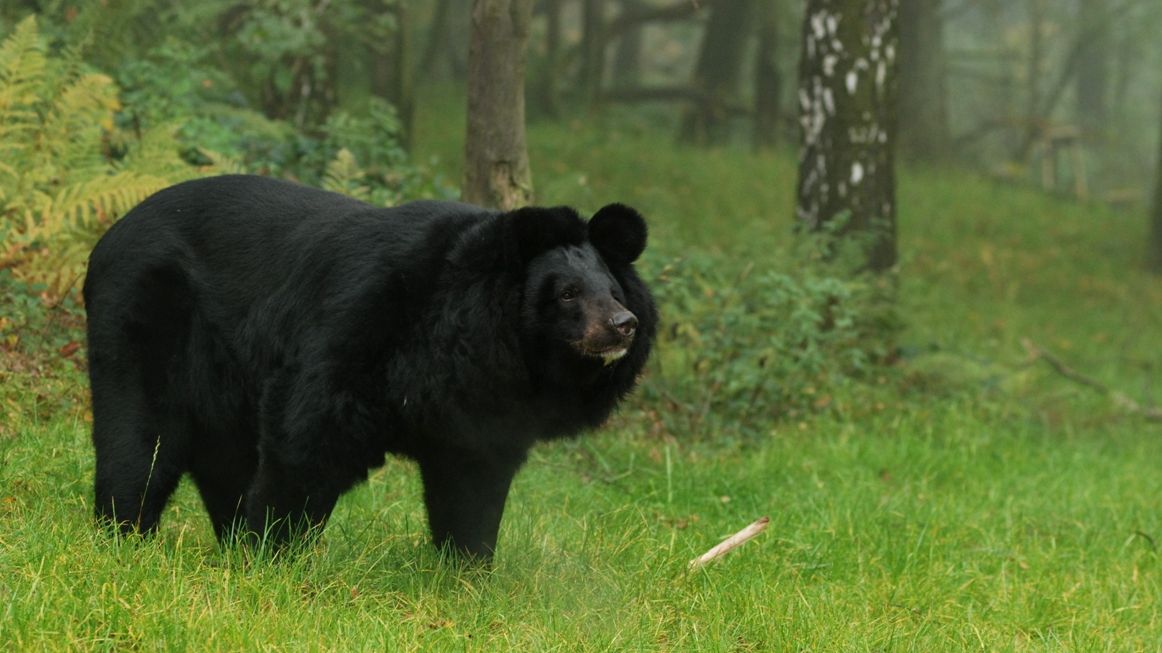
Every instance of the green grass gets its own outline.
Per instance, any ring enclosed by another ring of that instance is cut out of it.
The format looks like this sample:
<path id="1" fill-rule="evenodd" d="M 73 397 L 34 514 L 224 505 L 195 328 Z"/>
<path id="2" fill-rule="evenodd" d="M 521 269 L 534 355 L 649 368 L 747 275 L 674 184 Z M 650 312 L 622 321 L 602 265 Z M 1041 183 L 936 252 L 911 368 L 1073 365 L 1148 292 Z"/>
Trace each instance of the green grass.
<path id="1" fill-rule="evenodd" d="M 90 524 L 91 451 L 79 372 L 4 373 L 0 397 L 7 423 L 0 433 L 0 650 L 611 650 L 739 651 L 1162 650 L 1162 471 L 1162 426 L 1128 414 L 1108 398 L 1025 361 L 1024 337 L 1052 350 L 1079 369 L 1145 403 L 1162 404 L 1162 389 L 1151 383 L 1162 363 L 1162 286 L 1138 265 L 1146 221 L 942 171 L 903 171 L 900 191 L 902 344 L 913 353 L 883 378 L 842 388 L 830 409 L 811 418 L 761 424 L 762 439 L 718 439 L 714 433 L 654 435 L 637 411 L 627 411 L 599 436 L 537 449 L 513 489 L 493 571 L 465 571 L 441 563 L 427 544 L 418 477 L 412 465 L 394 460 L 342 501 L 322 540 L 297 558 L 276 562 L 218 548 L 191 486 L 182 485 L 157 537 L 147 541 L 108 539 Z M 786 258 L 795 167 L 790 156 L 672 148 L 666 135 L 623 120 L 592 119 L 559 126 L 534 124 L 529 139 L 540 200 L 594 209 L 613 199 L 633 203 L 652 221 L 648 265 L 698 249 L 721 255 L 723 267 Z M 761 515 L 772 517 L 766 533 L 713 566 L 689 573 L 685 562 Z M 423 121 L 419 141 L 453 179 L 463 120 Z"/>

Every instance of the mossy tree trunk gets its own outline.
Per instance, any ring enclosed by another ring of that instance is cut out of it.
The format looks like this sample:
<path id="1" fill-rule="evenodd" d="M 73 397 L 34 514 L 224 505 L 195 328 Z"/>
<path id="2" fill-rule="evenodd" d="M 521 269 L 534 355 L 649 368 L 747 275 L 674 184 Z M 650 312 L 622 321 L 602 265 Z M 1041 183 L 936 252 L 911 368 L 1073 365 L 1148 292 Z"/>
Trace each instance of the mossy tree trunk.
<path id="1" fill-rule="evenodd" d="M 1160 136 L 1159 154 L 1156 173 L 1156 181 L 1152 221 L 1152 234 L 1149 253 L 1152 270 L 1156 273 L 1162 275 L 1162 130 Z"/>
<path id="2" fill-rule="evenodd" d="M 536 106 L 542 114 L 555 118 L 561 113 L 558 98 L 558 82 L 560 63 L 560 44 L 562 40 L 562 0 L 544 0 L 541 5 L 545 14 L 546 28 L 544 47 L 544 60 L 537 76 L 534 92 Z"/>
<path id="3" fill-rule="evenodd" d="M 783 82 L 778 63 L 779 21 L 779 11 L 781 3 L 777 0 L 768 0 L 758 3 L 756 21 L 758 32 L 758 41 L 754 67 L 754 122 L 753 145 L 756 150 L 767 150 L 773 148 L 779 140 L 779 128 L 780 108 Z"/>
<path id="4" fill-rule="evenodd" d="M 899 0 L 899 89 L 898 122 L 908 128 L 899 132 L 899 146 L 902 154 L 916 160 L 931 160 L 945 157 L 949 146 L 949 122 L 946 95 L 946 63 L 944 40 L 944 29 L 940 3 L 932 0 Z"/>
<path id="5" fill-rule="evenodd" d="M 605 0 L 583 0 L 582 11 L 582 57 L 579 84 L 585 102 L 592 106 L 599 101 L 604 79 L 606 34 L 605 29 Z"/>
<path id="6" fill-rule="evenodd" d="M 612 74 L 614 87 L 628 87 L 637 86 L 641 80 L 641 64 L 644 39 L 642 24 L 636 24 L 625 31 L 620 37 L 613 57 Z M 646 6 L 643 0 L 622 0 L 620 4 L 620 10 L 623 15 L 629 14 L 640 13 Z"/>
<path id="7" fill-rule="evenodd" d="M 755 5 L 753 0 L 731 0 L 712 5 L 710 15 L 706 25 L 691 85 L 698 93 L 698 98 L 683 118 L 679 138 L 681 142 L 703 145 L 716 145 L 724 143 L 729 137 L 729 105 L 737 96 L 743 60 L 752 26 Z"/>
<path id="8" fill-rule="evenodd" d="M 532 0 L 473 0 L 468 75 L 467 125 L 465 175 L 461 196 L 465 202 L 507 210 L 529 204 L 532 199 L 532 187 L 525 133 L 524 69 L 531 16 Z"/>
<path id="9" fill-rule="evenodd" d="M 1085 55 L 1079 58 L 1076 73 L 1076 117 L 1085 137 L 1092 141 L 1101 141 L 1107 129 L 1110 83 L 1111 22 L 1108 0 L 1085 0 L 1079 4 L 1077 19 L 1080 30 L 1088 40 L 1084 45 Z"/>
<path id="10" fill-rule="evenodd" d="M 434 75 L 438 56 L 444 51 L 449 29 L 449 17 L 451 0 L 437 0 L 428 31 L 427 41 L 419 66 L 419 71 L 425 76 L 430 77 Z"/>
<path id="11" fill-rule="evenodd" d="M 847 218 L 838 233 L 865 239 L 866 267 L 877 272 L 893 267 L 897 259 L 894 160 L 896 116 L 896 96 L 897 0 L 808 0 L 804 18 L 799 81 L 801 144 L 796 213 L 801 226 L 812 231 L 826 229 L 834 220 Z"/>
<path id="12" fill-rule="evenodd" d="M 406 0 L 397 0 L 393 7 L 396 20 L 396 29 L 391 58 L 387 61 L 380 60 L 380 64 L 389 67 L 384 73 L 388 85 L 381 91 L 396 109 L 402 130 L 402 145 L 408 151 L 412 150 L 415 106 L 414 79 L 412 45 L 412 24 L 408 11 L 408 4 Z"/>

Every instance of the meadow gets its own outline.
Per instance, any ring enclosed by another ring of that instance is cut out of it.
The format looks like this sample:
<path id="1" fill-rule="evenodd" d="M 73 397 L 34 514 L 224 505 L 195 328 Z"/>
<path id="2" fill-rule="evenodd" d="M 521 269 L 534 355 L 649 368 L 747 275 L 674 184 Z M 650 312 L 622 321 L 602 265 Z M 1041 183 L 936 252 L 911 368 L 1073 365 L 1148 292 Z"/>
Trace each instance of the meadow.
<path id="1" fill-rule="evenodd" d="M 276 561 L 217 546 L 192 486 L 183 483 L 155 538 L 117 541 L 90 523 L 92 463 L 81 349 L 50 366 L 30 361 L 2 372 L 0 450 L 0 647 L 5 650 L 926 651 L 1162 651 L 1162 424 L 1030 356 L 1027 341 L 1142 406 L 1161 405 L 1162 286 L 1141 264 L 1146 218 L 1054 198 L 954 171 L 903 169 L 899 189 L 898 353 L 893 364 L 824 389 L 813 411 L 750 416 L 744 425 L 718 420 L 684 433 L 648 417 L 661 408 L 639 398 L 599 435 L 536 449 L 513 489 L 492 570 L 462 569 L 442 561 L 427 543 L 418 474 L 412 465 L 394 459 L 341 502 L 323 538 L 297 558 Z M 637 206 L 651 222 L 651 243 L 644 266 L 658 274 L 671 261 L 698 254 L 732 274 L 753 267 L 792 270 L 794 159 L 791 154 L 677 148 L 647 121 L 608 117 L 531 126 L 529 140 L 538 199 L 590 210 L 615 199 Z M 417 134 L 418 159 L 457 180 L 462 118 L 421 119 Z M 763 514 L 772 520 L 764 534 L 717 562 L 692 572 L 686 562 Z M 40 336 L 55 353 L 82 339 L 78 321 L 67 316 L 46 321 Z M 698 375 L 680 364 L 688 354 L 660 348 L 653 374 Z"/>

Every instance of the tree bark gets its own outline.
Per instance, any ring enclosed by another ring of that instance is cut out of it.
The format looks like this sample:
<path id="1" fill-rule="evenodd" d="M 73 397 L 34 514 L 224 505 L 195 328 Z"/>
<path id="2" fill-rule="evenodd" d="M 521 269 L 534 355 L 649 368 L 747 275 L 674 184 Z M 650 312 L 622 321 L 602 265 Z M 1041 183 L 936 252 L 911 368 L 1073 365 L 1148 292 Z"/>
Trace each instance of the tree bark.
<path id="1" fill-rule="evenodd" d="M 628 29 L 620 36 L 615 50 L 612 73 L 613 83 L 616 87 L 636 86 L 640 82 L 641 74 L 641 62 L 643 43 L 643 24 L 639 23 Z M 631 14 L 639 13 L 645 6 L 642 0 L 621 0 L 621 14 Z"/>
<path id="2" fill-rule="evenodd" d="M 412 29 L 406 0 L 396 1 L 393 9 L 396 17 L 396 36 L 393 50 L 394 58 L 394 68 L 389 99 L 396 108 L 402 131 L 401 144 L 406 151 L 412 151 L 415 107 L 414 78 L 412 59 Z"/>
<path id="3" fill-rule="evenodd" d="M 693 86 L 704 91 L 706 100 L 690 108 L 683 117 L 679 141 L 700 145 L 715 145 L 724 143 L 729 136 L 728 125 L 728 114 L 722 106 L 734 99 L 737 94 L 748 34 L 753 26 L 754 0 L 730 0 L 713 6 L 705 29 L 693 78 Z"/>
<path id="4" fill-rule="evenodd" d="M 777 49 L 779 35 L 778 12 L 780 2 L 768 0 L 759 3 L 757 20 L 758 30 L 758 45 L 756 53 L 754 71 L 754 128 L 753 145 L 756 150 L 767 150 L 772 148 L 778 143 L 778 137 L 781 99 L 783 80 L 778 66 Z"/>
<path id="5" fill-rule="evenodd" d="M 543 5 L 546 21 L 546 28 L 544 61 L 538 76 L 535 95 L 539 110 L 545 115 L 556 118 L 560 112 L 557 90 L 560 61 L 560 44 L 562 39 L 561 20 L 561 8 L 562 0 L 544 0 Z"/>
<path id="6" fill-rule="evenodd" d="M 532 199 L 532 185 L 526 145 L 524 84 L 525 50 L 529 34 L 532 0 L 473 0 L 469 66 L 465 176 L 461 197 L 465 202 L 508 210 L 529 204 Z"/>
<path id="7" fill-rule="evenodd" d="M 802 227 L 814 231 L 835 227 L 833 220 L 847 218 L 836 230 L 847 237 L 857 234 L 865 240 L 866 268 L 879 272 L 893 267 L 897 258 L 894 162 L 896 90 L 897 0 L 808 0 L 804 18 L 799 81 L 801 144 L 796 215 Z"/>
<path id="8" fill-rule="evenodd" d="M 591 105 L 596 104 L 600 97 L 604 77 L 605 61 L 605 47 L 606 43 L 604 14 L 605 0 L 583 0 L 582 22 L 583 26 L 582 59 L 580 73 L 580 86 L 585 102 Z"/>
<path id="9" fill-rule="evenodd" d="M 450 0 L 438 0 L 428 32 L 428 39 L 420 62 L 419 69 L 427 77 L 434 75 L 437 57 L 443 50 L 447 38 L 450 6 Z"/>
<path id="10" fill-rule="evenodd" d="M 1025 133 L 1014 157 L 1017 161 L 1025 162 L 1033 146 L 1039 139 L 1044 130 L 1044 122 L 1041 111 L 1042 95 L 1041 83 L 1044 54 L 1043 34 L 1045 19 L 1045 0 L 1027 0 L 1030 33 L 1026 75 Z"/>
<path id="11" fill-rule="evenodd" d="M 1162 130 L 1159 131 L 1159 153 L 1156 174 L 1156 181 L 1153 210 L 1152 232 L 1149 257 L 1152 270 L 1157 274 L 1162 275 Z"/>
<path id="12" fill-rule="evenodd" d="M 909 127 L 899 133 L 899 146 L 902 153 L 910 158 L 918 160 L 930 160 L 944 158 L 950 141 L 946 89 L 946 65 L 944 45 L 944 27 L 939 3 L 931 0 L 899 0 L 899 94 L 898 117 L 900 123 Z"/>
<path id="13" fill-rule="evenodd" d="M 1076 115 L 1083 134 L 1089 140 L 1101 140 L 1106 130 L 1109 101 L 1109 84 L 1111 41 L 1110 11 L 1107 0 L 1085 0 L 1080 3 L 1078 16 L 1079 32 L 1086 41 L 1084 45 L 1085 55 L 1079 60 L 1076 75 Z"/>

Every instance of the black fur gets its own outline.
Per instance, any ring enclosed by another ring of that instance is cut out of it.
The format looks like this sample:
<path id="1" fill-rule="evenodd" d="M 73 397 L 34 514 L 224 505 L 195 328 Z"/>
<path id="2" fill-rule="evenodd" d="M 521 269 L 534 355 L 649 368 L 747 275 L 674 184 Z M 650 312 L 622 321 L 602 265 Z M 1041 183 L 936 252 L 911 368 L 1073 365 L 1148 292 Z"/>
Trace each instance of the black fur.
<path id="1" fill-rule="evenodd" d="M 415 459 L 420 466 L 432 535 L 437 545 L 482 558 L 492 554 L 509 484 L 535 441 L 573 435 L 601 424 L 633 385 L 648 356 L 657 318 L 650 294 L 631 266 L 646 244 L 645 223 L 633 209 L 611 204 L 587 224 L 570 208 L 527 208 L 505 214 L 455 202 L 416 202 L 385 210 L 334 194 L 260 177 L 228 176 L 181 183 L 147 199 L 110 229 L 93 251 L 85 286 L 96 457 L 96 514 L 124 531 L 154 531 L 163 508 L 183 472 L 191 473 L 220 539 L 237 532 L 267 533 L 281 543 L 326 521 L 338 497 L 392 453 Z"/>

